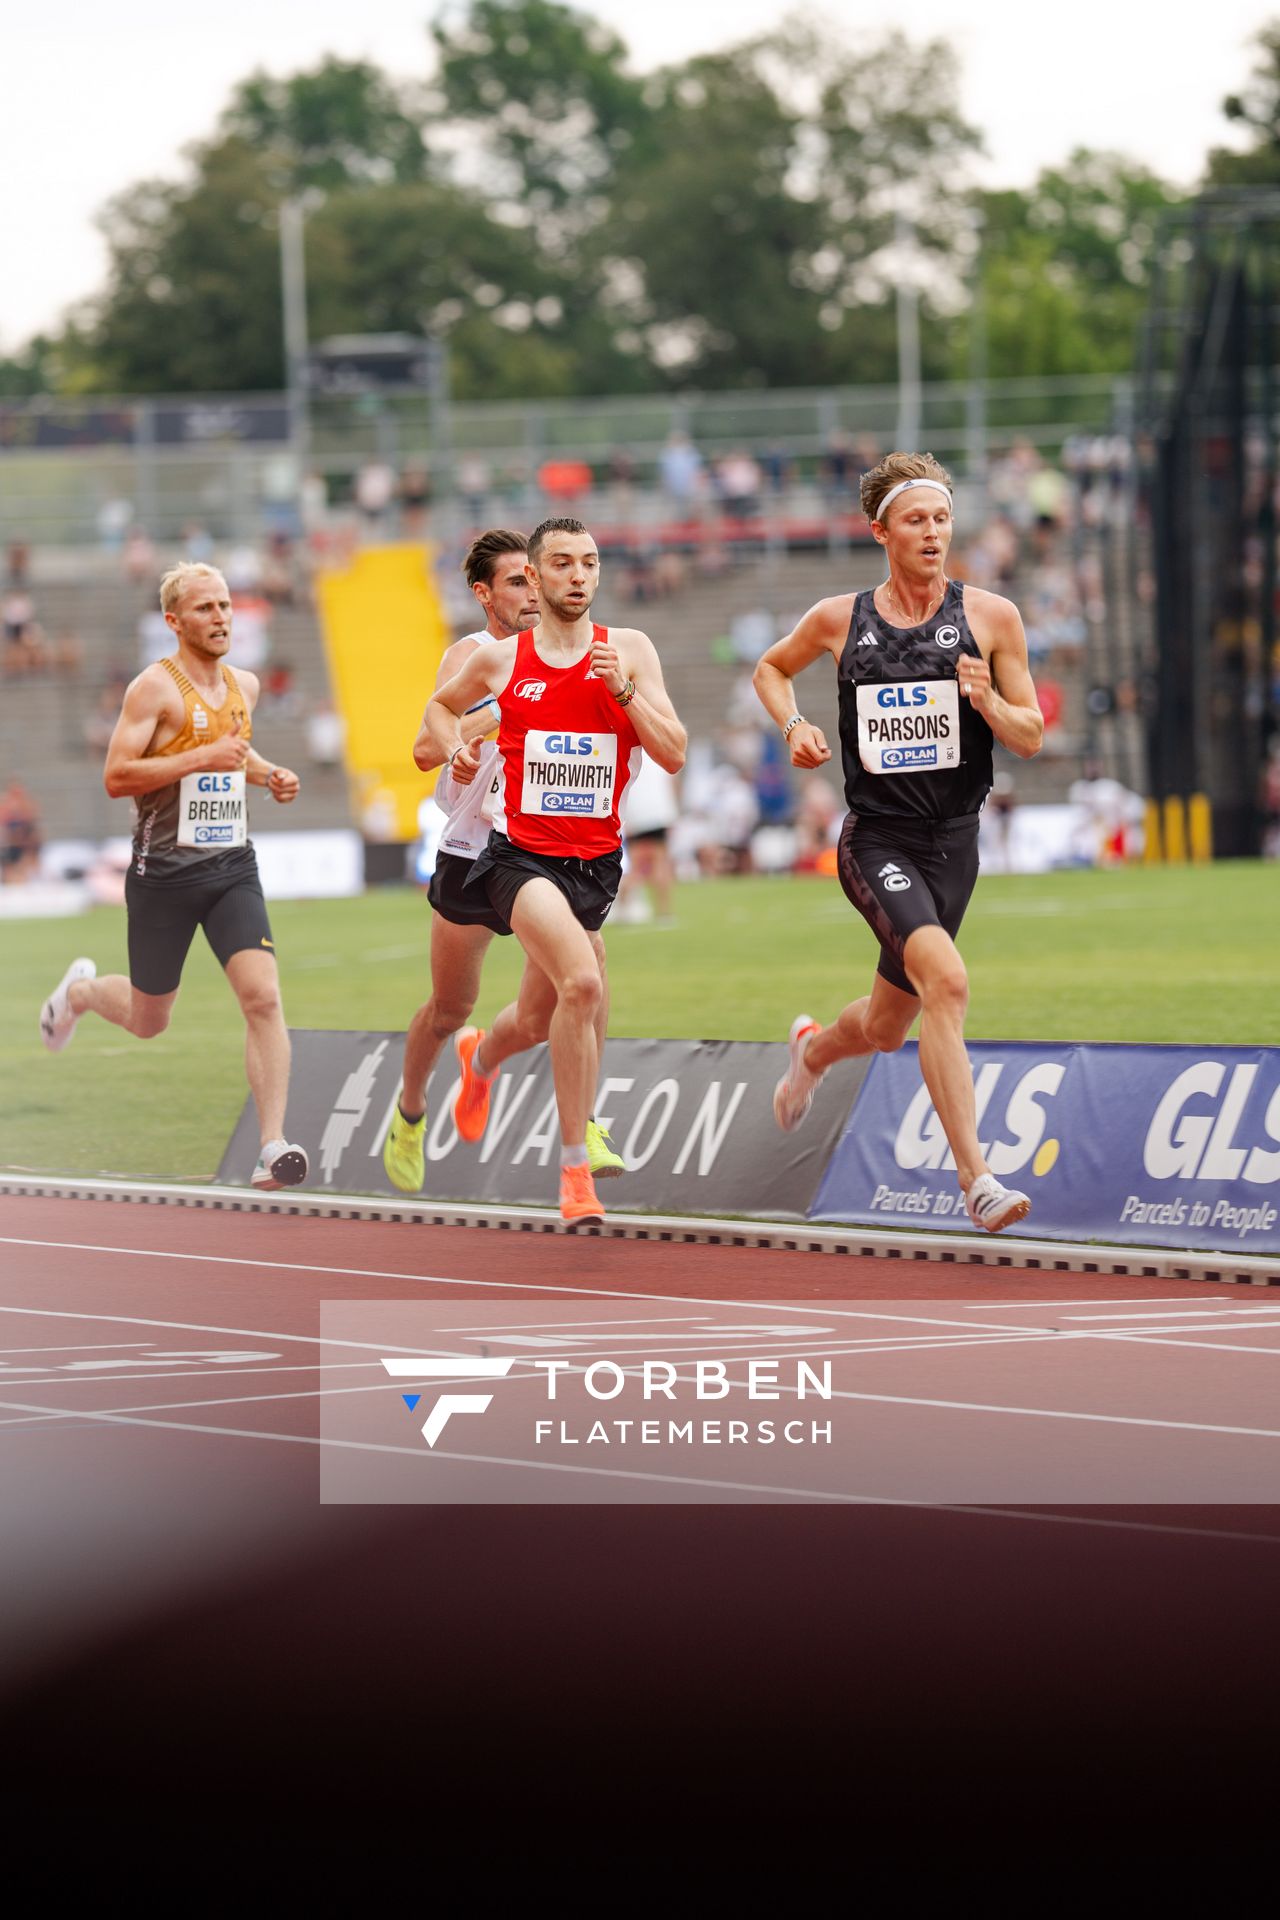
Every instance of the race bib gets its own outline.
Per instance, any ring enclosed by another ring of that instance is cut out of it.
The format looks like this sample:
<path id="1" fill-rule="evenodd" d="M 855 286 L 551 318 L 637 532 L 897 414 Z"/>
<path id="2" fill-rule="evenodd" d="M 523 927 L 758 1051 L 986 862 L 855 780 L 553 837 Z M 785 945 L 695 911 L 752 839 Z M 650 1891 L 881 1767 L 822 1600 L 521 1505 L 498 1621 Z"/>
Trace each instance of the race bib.
<path id="1" fill-rule="evenodd" d="M 541 816 L 562 815 L 601 819 L 612 813 L 616 773 L 617 737 L 614 733 L 589 734 L 557 732 L 530 732 L 525 735 L 521 813 Z"/>
<path id="2" fill-rule="evenodd" d="M 244 847 L 247 842 L 245 775 L 242 771 L 192 773 L 180 781 L 178 823 L 176 841 L 178 846 L 206 849 Z"/>
<path id="3" fill-rule="evenodd" d="M 502 775 L 500 767 L 487 787 L 480 809 L 481 818 L 485 821 L 491 823 L 493 819 L 502 783 Z"/>
<path id="4" fill-rule="evenodd" d="M 859 755 L 864 768 L 875 775 L 952 769 L 960 765 L 959 698 L 957 682 L 951 679 L 859 684 L 856 690 Z"/>

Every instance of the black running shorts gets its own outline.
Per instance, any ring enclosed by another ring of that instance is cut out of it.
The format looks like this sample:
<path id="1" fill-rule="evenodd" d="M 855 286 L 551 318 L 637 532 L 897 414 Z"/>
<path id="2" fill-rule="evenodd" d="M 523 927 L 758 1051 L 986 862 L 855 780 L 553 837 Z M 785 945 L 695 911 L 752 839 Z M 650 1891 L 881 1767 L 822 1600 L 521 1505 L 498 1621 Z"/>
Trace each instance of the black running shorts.
<path id="1" fill-rule="evenodd" d="M 600 930 L 616 898 L 622 871 L 621 847 L 592 859 L 544 855 L 517 846 L 494 829 L 486 849 L 472 867 L 467 885 L 470 892 L 480 888 L 497 914 L 508 924 L 518 890 L 532 878 L 547 878 L 564 894 L 577 920 L 588 931 Z"/>
<path id="2" fill-rule="evenodd" d="M 224 967 L 233 954 L 248 949 L 274 951 L 270 925 L 255 860 L 250 850 L 247 863 L 228 874 L 225 870 L 209 878 L 186 881 L 140 879 L 131 871 L 125 876 L 130 984 L 146 994 L 162 995 L 177 991 L 184 963 L 197 928 L 202 928 L 213 952 Z"/>
<path id="3" fill-rule="evenodd" d="M 490 905 L 482 889 L 467 894 L 465 884 L 473 863 L 468 857 L 441 853 L 437 859 L 427 895 L 428 900 L 434 912 L 453 925 L 482 927 L 498 935 L 509 935 L 511 930 Z"/>
<path id="4" fill-rule="evenodd" d="M 838 848 L 838 872 L 844 892 L 870 926 L 882 949 L 877 972 L 894 986 L 907 993 L 915 992 L 902 965 L 906 939 L 923 926 L 940 925 L 953 939 L 958 932 L 978 877 L 978 814 L 933 822 L 922 819 L 893 819 L 849 813 L 843 825 Z"/>

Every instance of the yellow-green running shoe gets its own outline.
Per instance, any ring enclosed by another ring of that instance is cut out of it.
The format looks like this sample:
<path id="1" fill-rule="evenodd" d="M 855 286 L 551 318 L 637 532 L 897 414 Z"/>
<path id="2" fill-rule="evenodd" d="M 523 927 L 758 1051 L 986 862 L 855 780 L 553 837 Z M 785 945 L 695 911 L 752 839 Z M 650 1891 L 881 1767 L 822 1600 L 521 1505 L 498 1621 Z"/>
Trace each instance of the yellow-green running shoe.
<path id="1" fill-rule="evenodd" d="M 588 1166 L 593 1179 L 618 1177 L 627 1171 L 623 1158 L 614 1150 L 610 1134 L 593 1120 L 588 1120 L 585 1137 Z"/>
<path id="2" fill-rule="evenodd" d="M 388 1177 L 395 1187 L 407 1194 L 421 1191 L 425 1175 L 424 1144 L 426 1121 L 425 1112 L 417 1121 L 411 1122 L 404 1118 L 397 1103 L 384 1143 L 383 1162 Z"/>

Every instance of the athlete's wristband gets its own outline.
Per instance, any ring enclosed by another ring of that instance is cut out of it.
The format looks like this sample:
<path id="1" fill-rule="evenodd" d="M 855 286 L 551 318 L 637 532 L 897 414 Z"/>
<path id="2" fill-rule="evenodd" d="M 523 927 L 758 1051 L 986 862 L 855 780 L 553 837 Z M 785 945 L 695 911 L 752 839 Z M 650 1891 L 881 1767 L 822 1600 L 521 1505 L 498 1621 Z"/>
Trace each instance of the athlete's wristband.
<path id="1" fill-rule="evenodd" d="M 624 708 L 630 705 L 636 694 L 635 682 L 629 678 L 624 683 L 623 687 L 614 693 L 614 697 L 618 704 Z"/>
<path id="2" fill-rule="evenodd" d="M 786 722 L 781 731 L 784 742 L 788 739 L 793 730 L 799 725 L 805 723 L 803 714 L 796 713 Z"/>

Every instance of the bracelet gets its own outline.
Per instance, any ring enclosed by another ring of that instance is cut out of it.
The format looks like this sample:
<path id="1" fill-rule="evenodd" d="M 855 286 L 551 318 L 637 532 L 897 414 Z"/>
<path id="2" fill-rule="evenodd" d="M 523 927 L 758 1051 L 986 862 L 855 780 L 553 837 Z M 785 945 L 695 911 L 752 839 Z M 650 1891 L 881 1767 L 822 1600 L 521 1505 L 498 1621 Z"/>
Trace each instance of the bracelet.
<path id="1" fill-rule="evenodd" d="M 450 754 L 446 763 L 447 768 L 451 772 L 454 760 L 465 748 L 467 742 L 460 742 Z"/>
<path id="2" fill-rule="evenodd" d="M 628 677 L 621 689 L 614 693 L 614 698 L 621 707 L 625 708 L 631 704 L 636 694 L 636 689 L 634 681 Z"/>
<path id="3" fill-rule="evenodd" d="M 805 723 L 804 716 L 797 712 L 788 720 L 782 728 L 782 738 L 785 742 L 797 726 Z"/>

